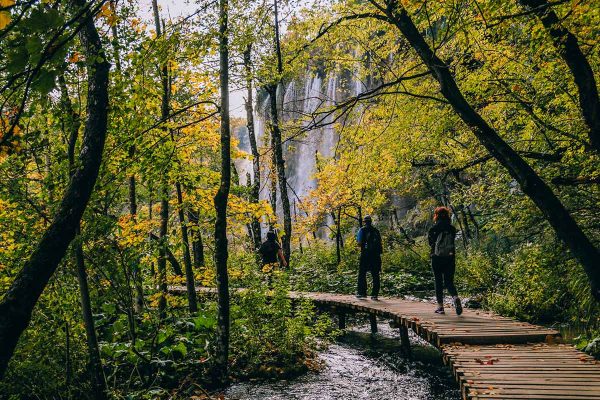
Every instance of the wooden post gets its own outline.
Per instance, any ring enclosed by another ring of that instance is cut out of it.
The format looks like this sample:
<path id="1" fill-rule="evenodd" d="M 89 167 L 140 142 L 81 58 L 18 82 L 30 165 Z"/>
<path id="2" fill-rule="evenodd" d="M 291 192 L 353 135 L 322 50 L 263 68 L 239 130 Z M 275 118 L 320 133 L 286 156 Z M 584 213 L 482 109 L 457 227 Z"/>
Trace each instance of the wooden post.
<path id="1" fill-rule="evenodd" d="M 376 334 L 378 331 L 377 322 L 377 318 L 376 314 L 369 314 L 371 331 L 371 334 Z"/>
<path id="2" fill-rule="evenodd" d="M 400 328 L 401 344 L 402 350 L 406 355 L 410 356 L 411 354 L 410 341 L 409 342 L 408 327 L 405 325 L 401 324 L 399 330 Z"/>
<path id="3" fill-rule="evenodd" d="M 339 310 L 337 316 L 338 314 L 338 328 L 341 330 L 345 330 L 346 328 L 346 312 L 343 310 Z"/>

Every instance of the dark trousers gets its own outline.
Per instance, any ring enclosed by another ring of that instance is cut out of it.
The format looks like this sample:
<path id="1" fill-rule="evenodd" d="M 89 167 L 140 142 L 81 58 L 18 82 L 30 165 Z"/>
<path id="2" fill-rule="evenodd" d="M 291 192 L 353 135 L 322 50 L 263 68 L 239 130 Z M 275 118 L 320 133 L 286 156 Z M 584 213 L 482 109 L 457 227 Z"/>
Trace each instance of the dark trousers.
<path id="1" fill-rule="evenodd" d="M 451 296 L 458 296 L 454 283 L 455 265 L 455 257 L 438 257 L 432 256 L 432 266 L 435 282 L 436 299 L 439 304 L 443 303 L 443 290 L 445 286 Z"/>
<path id="2" fill-rule="evenodd" d="M 366 275 L 368 271 L 370 271 L 373 279 L 373 285 L 371 293 L 371 296 L 378 296 L 380 289 L 380 281 L 381 261 L 381 257 L 361 257 L 358 276 L 358 281 L 357 294 L 360 295 L 366 296 L 367 288 L 367 282 Z"/>

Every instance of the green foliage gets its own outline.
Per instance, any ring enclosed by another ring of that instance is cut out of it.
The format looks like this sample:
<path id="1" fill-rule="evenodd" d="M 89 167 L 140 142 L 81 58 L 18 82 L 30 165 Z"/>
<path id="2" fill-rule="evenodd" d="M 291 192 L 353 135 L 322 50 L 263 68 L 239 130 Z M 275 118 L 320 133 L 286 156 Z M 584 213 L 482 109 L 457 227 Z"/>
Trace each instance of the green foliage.
<path id="1" fill-rule="evenodd" d="M 503 266 L 497 281 L 499 286 L 490 294 L 489 303 L 490 307 L 505 315 L 514 316 L 523 320 L 550 323 L 558 321 L 563 321 L 576 323 L 587 317 L 588 309 L 584 306 L 591 303 L 589 291 L 579 284 L 585 277 L 575 261 L 565 258 L 563 248 L 550 238 L 546 243 L 524 245 L 499 260 Z"/>
<path id="2" fill-rule="evenodd" d="M 341 262 L 338 266 L 334 249 L 330 244 L 315 243 L 301 254 L 296 252 L 293 265 L 293 272 L 290 276 L 290 280 L 293 290 L 327 292 L 352 294 L 356 292 L 358 269 L 359 253 L 352 239 L 348 239 L 347 246 L 343 249 Z M 428 258 L 428 251 L 422 243 L 415 246 L 404 245 L 394 248 L 386 248 L 382 257 L 381 289 L 383 294 L 387 296 L 424 295 L 430 292 L 433 286 Z M 389 242 L 389 235 L 384 232 L 383 238 L 384 244 Z"/>
<path id="3" fill-rule="evenodd" d="M 326 339 L 333 334 L 330 319 L 324 315 L 318 316 L 311 301 L 299 301 L 294 304 L 288 295 L 287 275 L 277 271 L 271 279 L 271 284 L 265 285 L 265 280 L 257 279 L 234 300 L 232 311 L 232 329 L 235 333 L 231 343 L 233 351 L 232 360 L 234 375 L 240 378 L 281 378 L 293 376 L 306 371 L 314 356 L 313 352 L 318 343 L 316 338 Z"/>

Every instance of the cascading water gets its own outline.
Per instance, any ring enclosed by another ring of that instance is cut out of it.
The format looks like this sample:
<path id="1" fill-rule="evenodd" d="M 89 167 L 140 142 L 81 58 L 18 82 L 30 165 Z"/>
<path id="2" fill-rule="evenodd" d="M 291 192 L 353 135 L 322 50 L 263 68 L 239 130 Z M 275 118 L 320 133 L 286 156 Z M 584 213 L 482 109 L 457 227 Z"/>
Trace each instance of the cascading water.
<path id="1" fill-rule="evenodd" d="M 302 214 L 302 201 L 318 186 L 314 176 L 317 171 L 317 157 L 333 157 L 338 137 L 332 124 L 333 115 L 326 116 L 315 129 L 310 128 L 312 121 L 307 117 L 333 106 L 339 99 L 342 88 L 338 87 L 338 75 L 335 71 L 326 75 L 320 72 L 315 73 L 308 70 L 304 78 L 291 81 L 279 87 L 277 94 L 281 112 L 280 118 L 282 126 L 291 121 L 302 121 L 302 132 L 297 134 L 284 131 L 284 141 L 283 150 L 286 163 L 286 175 L 288 179 L 290 203 L 296 203 L 297 213 Z M 269 110 L 269 96 L 262 91 L 257 97 L 257 103 L 255 109 L 255 130 L 259 146 L 265 148 L 269 147 L 267 129 L 270 117 Z M 237 160 L 236 165 L 239 172 L 241 183 L 246 184 L 246 175 L 252 173 L 252 163 L 248 160 Z M 250 153 L 248 140 L 242 137 L 248 134 L 244 126 L 236 131 L 239 141 L 239 149 Z M 270 184 L 268 174 L 264 173 L 262 177 L 260 197 L 265 200 L 269 199 Z M 361 87 L 362 83 L 349 82 L 348 92 L 354 94 L 356 87 Z M 281 216 L 280 194 L 278 189 L 277 212 Z M 331 217 L 327 216 L 327 225 L 333 224 Z M 327 232 L 322 232 L 321 236 L 325 237 Z"/>

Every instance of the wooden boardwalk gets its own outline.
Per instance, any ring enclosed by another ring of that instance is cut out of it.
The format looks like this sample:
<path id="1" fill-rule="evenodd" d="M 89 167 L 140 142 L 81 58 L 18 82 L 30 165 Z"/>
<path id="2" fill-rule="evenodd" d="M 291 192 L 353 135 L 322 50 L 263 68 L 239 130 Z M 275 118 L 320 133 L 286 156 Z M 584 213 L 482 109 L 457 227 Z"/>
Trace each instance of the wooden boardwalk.
<path id="1" fill-rule="evenodd" d="M 489 312 L 465 309 L 461 316 L 457 316 L 452 308 L 447 308 L 445 316 L 433 313 L 434 305 L 428 302 L 413 301 L 394 298 L 382 298 L 378 301 L 367 299 L 358 299 L 354 296 L 324 293 L 305 293 L 291 292 L 290 297 L 294 299 L 309 298 L 320 308 L 328 310 L 338 315 L 340 327 L 345 328 L 345 317 L 347 313 L 368 313 L 371 317 L 372 330 L 376 331 L 376 316 L 392 320 L 399 327 L 404 348 L 409 351 L 409 329 L 439 349 L 446 364 L 450 366 L 458 382 L 464 399 L 524 399 L 543 400 L 600 399 L 600 366 L 598 361 L 568 345 L 560 344 L 560 337 L 557 331 L 499 316 Z M 171 287 L 172 292 L 185 292 L 184 287 Z M 215 289 L 198 288 L 199 292 L 208 293 Z"/>

